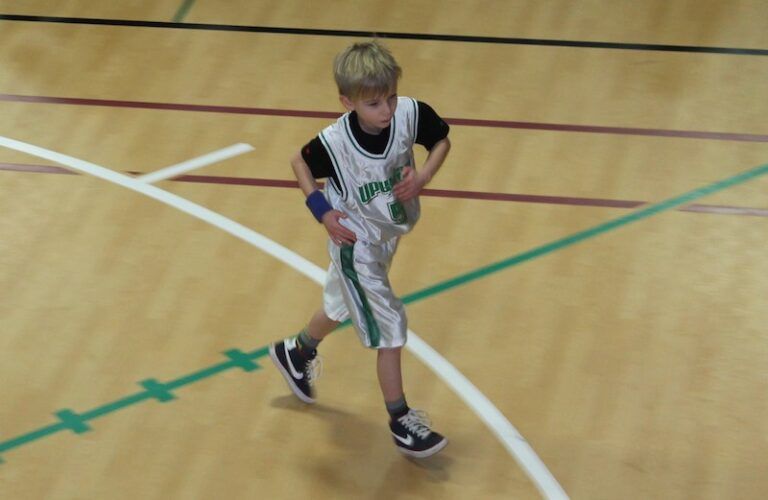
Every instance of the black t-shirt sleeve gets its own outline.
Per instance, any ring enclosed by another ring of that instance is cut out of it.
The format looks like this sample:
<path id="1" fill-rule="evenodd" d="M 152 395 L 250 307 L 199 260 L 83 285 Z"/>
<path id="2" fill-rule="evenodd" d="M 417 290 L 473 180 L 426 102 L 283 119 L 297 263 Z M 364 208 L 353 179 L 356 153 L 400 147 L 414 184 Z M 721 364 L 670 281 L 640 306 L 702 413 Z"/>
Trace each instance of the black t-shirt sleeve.
<path id="1" fill-rule="evenodd" d="M 424 146 L 427 150 L 431 150 L 435 144 L 448 136 L 450 127 L 428 104 L 418 101 L 418 111 L 419 111 L 417 136 L 415 142 Z"/>
<path id="2" fill-rule="evenodd" d="M 319 179 L 328 178 L 338 191 L 340 191 L 340 184 L 331 160 L 329 153 L 317 135 L 316 137 L 303 146 L 301 152 L 302 157 L 309 167 L 311 173 L 314 179 Z"/>
<path id="3" fill-rule="evenodd" d="M 302 157 L 309 167 L 312 174 L 315 179 L 333 177 L 336 175 L 328 152 L 318 137 L 315 137 L 302 148 L 301 153 Z"/>

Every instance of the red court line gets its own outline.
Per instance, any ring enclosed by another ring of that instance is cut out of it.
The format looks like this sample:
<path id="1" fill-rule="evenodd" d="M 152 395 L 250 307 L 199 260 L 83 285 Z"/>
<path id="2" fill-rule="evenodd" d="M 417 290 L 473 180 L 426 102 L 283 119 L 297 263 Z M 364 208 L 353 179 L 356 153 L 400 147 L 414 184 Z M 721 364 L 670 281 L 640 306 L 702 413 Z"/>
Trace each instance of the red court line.
<path id="1" fill-rule="evenodd" d="M 147 109 L 221 113 L 278 116 L 301 117 L 337 119 L 341 113 L 333 112 L 290 110 L 263 108 L 243 107 L 210 105 L 201 105 L 173 103 L 93 99 L 19 95 L 13 94 L 0 94 L 0 101 L 73 105 Z"/>
<path id="2" fill-rule="evenodd" d="M 463 199 L 482 200 L 576 206 L 620 208 L 628 209 L 639 207 L 648 203 L 644 201 L 602 199 L 596 198 L 566 197 L 524 194 L 481 192 L 455 190 L 426 189 L 421 192 L 423 196 Z M 286 188 L 298 189 L 298 182 L 290 180 L 247 178 L 226 176 L 184 175 L 168 180 L 180 182 Z M 768 217 L 768 209 L 715 205 L 692 204 L 676 209 L 681 211 L 727 215 L 735 215 Z M 53 166 L 34 165 L 0 162 L 0 170 L 35 173 L 68 174 L 80 175 L 67 169 Z M 144 172 L 128 171 L 132 175 L 142 175 Z"/>
<path id="3" fill-rule="evenodd" d="M 624 127 L 566 124 L 457 118 L 445 118 L 451 125 L 551 131 L 666 137 L 752 142 L 768 142 L 768 135 L 720 132 Z M 341 113 L 333 112 L 244 107 L 188 104 L 78 98 L 0 94 L 0 101 L 74 105 L 185 111 L 296 117 L 336 119 Z"/>
<path id="4" fill-rule="evenodd" d="M 0 163 L 0 170 L 9 171 L 40 173 L 80 175 L 75 172 L 59 167 L 52 166 L 36 165 L 11 163 Z"/>

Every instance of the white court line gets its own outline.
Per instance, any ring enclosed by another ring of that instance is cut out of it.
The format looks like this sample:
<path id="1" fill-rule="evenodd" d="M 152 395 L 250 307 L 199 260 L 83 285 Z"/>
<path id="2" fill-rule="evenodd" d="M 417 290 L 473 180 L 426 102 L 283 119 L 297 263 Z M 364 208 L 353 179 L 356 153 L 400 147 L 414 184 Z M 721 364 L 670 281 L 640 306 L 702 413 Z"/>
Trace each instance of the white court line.
<path id="1" fill-rule="evenodd" d="M 325 279 L 325 271 L 297 254 L 258 233 L 219 214 L 171 193 L 95 164 L 23 142 L 0 136 L 0 145 L 15 150 L 52 161 L 75 170 L 103 179 L 143 194 L 182 211 L 223 230 L 247 242 L 298 271 L 322 286 Z M 503 444 L 533 482 L 545 499 L 568 499 L 566 493 L 525 440 L 506 418 L 475 386 L 444 358 L 413 332 L 409 330 L 409 341 L 405 346 L 447 383 L 481 419 Z"/>
<path id="2" fill-rule="evenodd" d="M 137 181 L 150 184 L 175 177 L 183 173 L 234 157 L 254 150 L 253 146 L 243 143 L 239 143 L 189 160 L 167 167 L 161 169 L 154 172 L 135 177 Z"/>
<path id="3" fill-rule="evenodd" d="M 552 499 L 567 499 L 568 496 L 525 439 L 503 414 L 481 391 L 447 360 L 413 332 L 408 329 L 409 337 L 406 347 L 444 381 L 486 425 L 492 431 L 529 477 L 545 498 Z"/>

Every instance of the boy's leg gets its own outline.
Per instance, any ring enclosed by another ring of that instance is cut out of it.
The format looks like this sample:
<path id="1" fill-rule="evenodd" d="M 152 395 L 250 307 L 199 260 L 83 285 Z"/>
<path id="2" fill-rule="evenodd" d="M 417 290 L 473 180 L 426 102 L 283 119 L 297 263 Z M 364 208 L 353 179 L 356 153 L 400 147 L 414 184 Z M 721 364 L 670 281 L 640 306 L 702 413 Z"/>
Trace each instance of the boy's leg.
<path id="1" fill-rule="evenodd" d="M 327 317 L 323 310 L 319 310 L 312 316 L 307 327 L 297 335 L 272 344 L 269 349 L 271 358 L 296 396 L 306 403 L 315 403 L 314 381 L 319 374 L 319 362 L 316 349 L 321 340 L 337 327 L 339 323 Z"/>
<path id="2" fill-rule="evenodd" d="M 404 406 L 404 396 L 402 383 L 401 364 L 401 352 L 402 348 L 395 348 L 393 349 L 379 349 L 377 352 L 377 372 L 381 390 L 388 409 L 399 409 L 394 406 L 402 401 Z"/>
<path id="3" fill-rule="evenodd" d="M 299 339 L 304 345 L 315 349 L 320 342 L 338 326 L 340 322 L 330 319 L 321 308 L 311 318 L 305 330 L 300 333 Z"/>
<path id="4" fill-rule="evenodd" d="M 419 458 L 429 457 L 444 448 L 448 443 L 447 439 L 438 433 L 431 430 L 429 420 L 424 412 L 410 409 L 405 399 L 402 382 L 401 361 L 402 348 L 393 348 L 389 349 L 378 349 L 377 354 L 377 371 L 381 389 L 390 418 L 390 429 L 396 445 L 401 452 L 407 455 Z"/>
<path id="5" fill-rule="evenodd" d="M 297 335 L 275 343 L 270 346 L 270 356 L 291 389 L 298 398 L 307 403 L 315 403 L 313 383 L 319 373 L 319 361 L 316 356 L 318 344 L 344 320 L 348 315 L 340 287 L 340 277 L 332 262 L 328 270 L 323 295 L 323 308 L 314 313 L 306 327 Z"/>

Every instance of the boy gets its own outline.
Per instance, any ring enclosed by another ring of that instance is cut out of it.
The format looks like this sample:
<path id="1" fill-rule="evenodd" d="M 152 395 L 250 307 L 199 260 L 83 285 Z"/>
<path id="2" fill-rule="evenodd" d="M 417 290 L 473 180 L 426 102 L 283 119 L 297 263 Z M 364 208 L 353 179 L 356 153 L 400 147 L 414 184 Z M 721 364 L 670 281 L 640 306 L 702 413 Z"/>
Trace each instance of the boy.
<path id="1" fill-rule="evenodd" d="M 435 454 L 447 445 L 447 439 L 431 429 L 425 413 L 408 408 L 402 387 L 401 352 L 406 340 L 407 322 L 403 303 L 393 294 L 387 274 L 400 237 L 411 230 L 419 216 L 418 194 L 441 166 L 450 148 L 447 124 L 426 104 L 397 95 L 397 83 L 402 71 L 388 50 L 375 41 L 355 44 L 338 54 L 334 62 L 334 75 L 342 103 L 348 112 L 307 144 L 290 161 L 309 210 L 329 233 L 328 248 L 331 258 L 323 294 L 323 308 L 317 311 L 299 334 L 270 345 L 270 356 L 294 393 L 305 403 L 314 403 L 314 382 L 318 374 L 317 345 L 342 322 L 350 317 L 363 345 L 377 350 L 377 373 L 385 404 L 390 416 L 390 428 L 396 447 L 406 455 L 422 458 Z M 424 145 L 430 152 L 419 172 L 414 169 L 413 143 Z M 317 188 L 316 178 L 327 178 L 325 194 Z"/>

